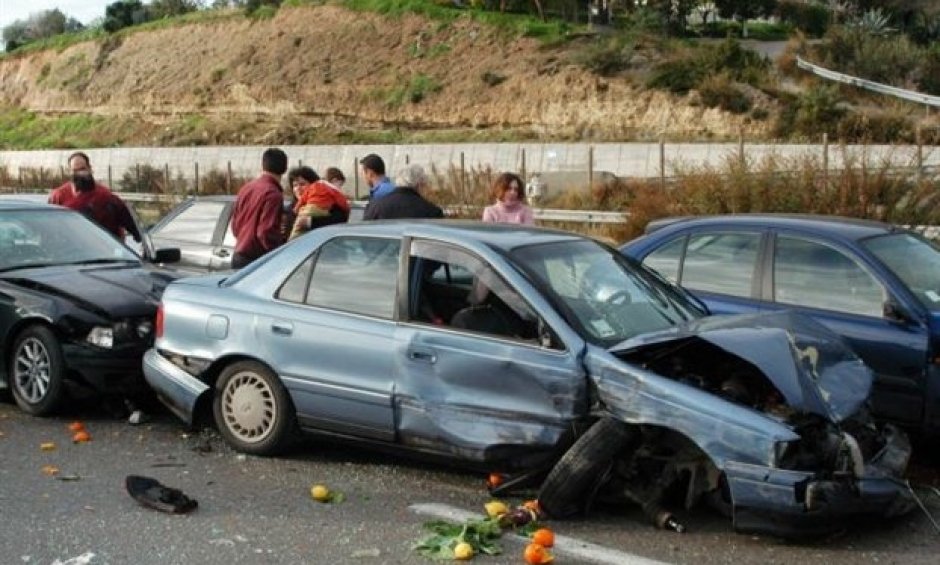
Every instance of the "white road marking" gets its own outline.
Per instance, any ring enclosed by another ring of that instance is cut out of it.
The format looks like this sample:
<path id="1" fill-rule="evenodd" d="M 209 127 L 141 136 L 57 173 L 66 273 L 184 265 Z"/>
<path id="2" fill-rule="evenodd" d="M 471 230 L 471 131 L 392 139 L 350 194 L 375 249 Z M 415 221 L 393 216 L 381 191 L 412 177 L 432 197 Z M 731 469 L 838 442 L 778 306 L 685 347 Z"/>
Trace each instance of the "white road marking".
<path id="1" fill-rule="evenodd" d="M 554 554 L 562 554 L 597 563 L 616 565 L 667 565 L 665 563 L 596 544 L 576 538 L 560 535 L 556 531 L 555 536 L 555 543 L 551 550 Z M 439 503 L 425 503 L 408 506 L 411 510 L 417 513 L 456 522 L 462 522 L 470 519 L 481 518 L 480 514 L 445 504 Z M 504 539 L 516 540 L 523 544 L 528 538 L 509 533 Z"/>
<path id="2" fill-rule="evenodd" d="M 53 563 L 53 565 L 89 565 L 96 555 L 94 552 L 87 552 L 83 554 L 69 559 L 65 561 L 61 561 L 57 558 Z"/>

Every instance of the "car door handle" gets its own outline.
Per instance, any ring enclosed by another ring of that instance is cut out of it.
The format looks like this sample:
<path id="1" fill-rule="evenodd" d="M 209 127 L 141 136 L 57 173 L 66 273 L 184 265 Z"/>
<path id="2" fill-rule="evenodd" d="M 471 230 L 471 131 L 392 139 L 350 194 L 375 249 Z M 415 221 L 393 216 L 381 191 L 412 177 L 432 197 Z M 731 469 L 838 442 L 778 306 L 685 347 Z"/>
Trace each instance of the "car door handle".
<path id="1" fill-rule="evenodd" d="M 413 350 L 408 352 L 408 357 L 412 360 L 432 364 L 436 362 L 436 355 L 430 352 L 426 351 L 421 351 Z"/>
<path id="2" fill-rule="evenodd" d="M 224 249 L 220 249 L 215 252 L 215 255 L 219 257 L 228 257 L 230 256 L 230 252 L 228 250 Z"/>
<path id="3" fill-rule="evenodd" d="M 273 322 L 271 325 L 271 329 L 273 334 L 287 336 L 292 335 L 293 331 L 293 327 L 291 323 L 277 322 Z"/>

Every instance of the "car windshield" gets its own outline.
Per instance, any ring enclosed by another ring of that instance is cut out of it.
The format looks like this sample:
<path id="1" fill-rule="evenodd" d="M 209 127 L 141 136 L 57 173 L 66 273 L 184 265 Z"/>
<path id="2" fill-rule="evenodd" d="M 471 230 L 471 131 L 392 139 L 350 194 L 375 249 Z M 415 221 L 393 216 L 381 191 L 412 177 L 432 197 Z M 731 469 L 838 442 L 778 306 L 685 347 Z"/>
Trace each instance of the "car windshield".
<path id="1" fill-rule="evenodd" d="M 940 310 L 940 248 L 918 236 L 908 233 L 895 233 L 862 240 L 862 244 L 890 269 L 916 296 L 925 307 L 933 311 Z"/>
<path id="2" fill-rule="evenodd" d="M 514 249 L 511 254 L 519 265 L 534 278 L 556 304 L 570 322 L 588 341 L 605 347 L 609 347 L 640 334 L 667 329 L 677 324 L 703 315 L 678 289 L 645 268 L 631 263 L 619 254 L 591 241 L 571 241 L 527 246 Z"/>
<path id="3" fill-rule="evenodd" d="M 139 262 L 137 256 L 105 231 L 78 213 L 51 208 L 39 210 L 14 210 L 0 211 L 0 272 L 17 269 L 51 265 L 123 262 Z"/>

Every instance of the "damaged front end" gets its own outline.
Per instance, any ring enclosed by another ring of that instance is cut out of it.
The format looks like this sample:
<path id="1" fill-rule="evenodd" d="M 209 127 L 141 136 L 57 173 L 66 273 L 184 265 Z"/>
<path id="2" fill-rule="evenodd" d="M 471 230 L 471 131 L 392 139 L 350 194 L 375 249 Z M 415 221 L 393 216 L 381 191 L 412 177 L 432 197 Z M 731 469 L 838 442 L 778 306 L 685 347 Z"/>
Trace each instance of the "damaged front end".
<path id="1" fill-rule="evenodd" d="M 890 425 L 878 426 L 871 421 L 865 406 L 873 375 L 837 336 L 808 318 L 789 313 L 772 314 L 706 318 L 660 333 L 638 337 L 606 351 L 589 351 L 586 362 L 597 389 L 596 413 L 626 429 L 617 455 L 596 474 L 604 477 L 590 488 L 600 497 L 637 502 L 657 525 L 681 529 L 667 507 L 680 505 L 687 508 L 703 499 L 732 517 L 735 530 L 791 537 L 822 534 L 846 527 L 849 517 L 864 515 L 893 517 L 913 509 L 914 501 L 902 478 L 910 455 L 910 445 L 904 433 Z"/>

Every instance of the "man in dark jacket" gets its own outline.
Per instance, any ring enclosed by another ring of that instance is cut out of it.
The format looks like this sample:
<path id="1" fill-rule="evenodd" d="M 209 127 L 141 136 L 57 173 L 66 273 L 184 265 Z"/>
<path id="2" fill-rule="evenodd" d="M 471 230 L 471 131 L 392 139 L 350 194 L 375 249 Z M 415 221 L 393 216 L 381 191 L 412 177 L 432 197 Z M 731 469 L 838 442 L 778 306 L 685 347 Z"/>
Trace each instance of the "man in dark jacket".
<path id="1" fill-rule="evenodd" d="M 428 176 L 420 165 L 411 164 L 400 171 L 396 178 L 396 188 L 390 193 L 379 199 L 371 199 L 363 214 L 363 220 L 399 219 L 406 218 L 444 218 L 443 210 L 421 196 L 420 191 L 428 186 Z"/>
<path id="2" fill-rule="evenodd" d="M 284 195 L 279 181 L 287 169 L 288 161 L 286 154 L 282 150 L 275 148 L 269 148 L 262 154 L 262 174 L 239 189 L 232 216 L 232 230 L 236 239 L 235 252 L 232 259 L 232 267 L 237 269 L 245 266 L 283 243 L 284 239 L 281 229 Z"/>

